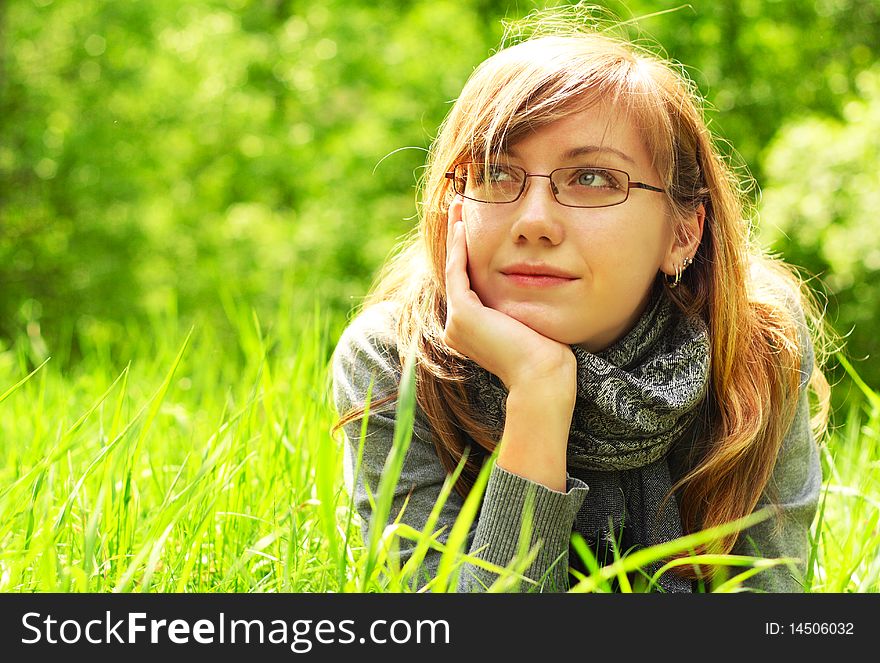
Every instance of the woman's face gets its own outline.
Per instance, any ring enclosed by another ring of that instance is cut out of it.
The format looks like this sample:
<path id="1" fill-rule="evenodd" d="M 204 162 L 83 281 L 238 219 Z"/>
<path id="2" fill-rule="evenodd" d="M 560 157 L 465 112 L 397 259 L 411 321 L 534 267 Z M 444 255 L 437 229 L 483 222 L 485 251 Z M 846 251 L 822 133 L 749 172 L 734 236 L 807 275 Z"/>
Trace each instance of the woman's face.
<path id="1" fill-rule="evenodd" d="M 625 203 L 603 208 L 572 208 L 556 203 L 547 177 L 528 177 L 525 192 L 515 203 L 487 204 L 457 197 L 453 205 L 458 205 L 467 230 L 468 270 L 471 286 L 485 305 L 503 312 L 551 339 L 597 352 L 615 342 L 633 326 L 647 304 L 651 287 L 660 269 L 671 274 L 682 256 L 677 254 L 665 195 L 642 189 L 632 189 Z M 504 160 L 532 174 L 548 174 L 556 168 L 583 166 L 611 168 L 628 172 L 631 180 L 663 188 L 642 138 L 635 126 L 612 108 L 600 105 L 571 115 L 539 129 L 509 147 Z"/>

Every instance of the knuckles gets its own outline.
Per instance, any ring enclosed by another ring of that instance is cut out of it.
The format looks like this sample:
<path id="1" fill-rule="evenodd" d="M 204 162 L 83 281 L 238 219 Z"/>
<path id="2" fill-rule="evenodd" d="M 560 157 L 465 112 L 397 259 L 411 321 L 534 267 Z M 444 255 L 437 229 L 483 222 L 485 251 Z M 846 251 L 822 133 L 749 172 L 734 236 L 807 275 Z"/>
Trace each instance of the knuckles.
<path id="1" fill-rule="evenodd" d="M 443 339 L 446 344 L 454 347 L 460 337 L 460 325 L 454 317 L 448 317 L 444 331 L 444 335 Z"/>
<path id="2" fill-rule="evenodd" d="M 464 341 L 467 337 L 467 333 L 462 324 L 461 320 L 456 316 L 448 313 L 442 341 L 449 347 L 463 354 L 467 354 L 465 351 L 465 345 Z"/>

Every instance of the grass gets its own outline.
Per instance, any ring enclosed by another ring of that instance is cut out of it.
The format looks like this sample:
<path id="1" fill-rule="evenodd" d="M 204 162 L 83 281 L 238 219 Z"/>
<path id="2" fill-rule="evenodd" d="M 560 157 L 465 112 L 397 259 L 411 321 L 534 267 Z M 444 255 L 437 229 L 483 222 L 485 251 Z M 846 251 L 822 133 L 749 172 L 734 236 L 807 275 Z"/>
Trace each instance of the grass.
<path id="1" fill-rule="evenodd" d="M 228 331 L 205 323 L 183 330 L 173 316 L 126 330 L 125 340 L 111 345 L 99 334 L 81 333 L 82 357 L 76 364 L 44 356 L 52 351 L 33 328 L 0 356 L 0 592 L 290 592 L 451 591 L 464 559 L 502 573 L 494 591 L 513 588 L 535 551 L 523 549 L 507 572 L 464 555 L 467 529 L 476 513 L 488 466 L 445 546 L 427 532 L 417 532 L 400 522 L 370 531 L 366 541 L 342 482 L 342 442 L 329 434 L 334 421 L 327 368 L 332 347 L 345 321 L 328 318 L 320 309 L 289 305 L 279 308 L 271 327 L 227 299 Z M 877 592 L 880 588 L 880 396 L 861 383 L 862 402 L 854 403 L 822 447 L 826 486 L 814 529 L 808 582 L 810 592 Z M 625 556 L 608 568 L 592 566 L 575 591 L 604 591 L 615 577 L 627 591 L 626 573 L 708 535 L 698 533 L 694 538 Z M 408 429 L 400 427 L 386 477 L 374 496 L 377 512 L 389 513 L 392 487 L 409 439 Z M 444 551 L 437 576 L 428 588 L 414 583 L 418 563 L 430 547 Z M 413 559 L 401 565 L 394 553 L 402 537 L 417 542 Z M 400 419 L 413 407 L 412 383 L 402 387 Z M 737 560 L 746 575 L 759 572 L 767 562 L 746 558 Z M 715 590 L 736 591 L 737 578 Z M 447 498 L 453 482 L 448 480 L 438 504 Z"/>

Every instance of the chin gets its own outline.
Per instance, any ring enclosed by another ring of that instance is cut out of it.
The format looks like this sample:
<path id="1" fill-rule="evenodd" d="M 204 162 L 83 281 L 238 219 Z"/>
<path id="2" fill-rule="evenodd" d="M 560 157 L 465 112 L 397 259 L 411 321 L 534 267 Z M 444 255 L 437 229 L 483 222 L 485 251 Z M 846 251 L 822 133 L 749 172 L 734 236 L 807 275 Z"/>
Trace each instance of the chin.
<path id="1" fill-rule="evenodd" d="M 543 336 L 567 345 L 579 343 L 579 337 L 572 332 L 571 325 L 566 324 L 555 315 L 555 311 L 548 311 L 547 306 L 518 302 L 514 303 L 506 302 L 497 307 L 493 307 L 527 326 Z"/>

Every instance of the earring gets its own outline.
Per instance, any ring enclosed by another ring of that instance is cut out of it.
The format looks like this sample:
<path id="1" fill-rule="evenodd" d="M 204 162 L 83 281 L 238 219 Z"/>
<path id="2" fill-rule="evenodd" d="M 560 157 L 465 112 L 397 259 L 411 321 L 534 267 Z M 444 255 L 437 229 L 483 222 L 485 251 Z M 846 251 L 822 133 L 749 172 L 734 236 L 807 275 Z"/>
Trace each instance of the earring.
<path id="1" fill-rule="evenodd" d="M 674 278 L 671 282 L 667 276 L 666 279 L 666 285 L 671 289 L 675 288 L 679 285 L 684 270 L 693 263 L 693 259 L 688 256 L 683 259 L 682 263 L 676 265 Z"/>

